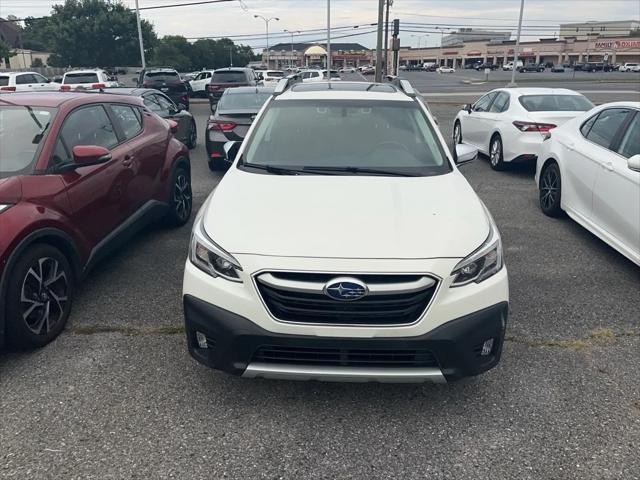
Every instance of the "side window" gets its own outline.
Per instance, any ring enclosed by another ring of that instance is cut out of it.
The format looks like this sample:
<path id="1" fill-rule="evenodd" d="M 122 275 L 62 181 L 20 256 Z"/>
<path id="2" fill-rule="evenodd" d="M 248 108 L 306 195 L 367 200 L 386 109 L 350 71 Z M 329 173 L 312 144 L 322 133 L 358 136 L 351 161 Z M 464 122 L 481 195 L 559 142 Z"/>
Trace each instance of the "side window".
<path id="1" fill-rule="evenodd" d="M 473 110 L 479 112 L 484 112 L 488 111 L 491 104 L 493 100 L 497 94 L 496 92 L 492 92 L 482 97 L 477 101 L 473 107 Z"/>
<path id="2" fill-rule="evenodd" d="M 33 74 L 34 80 L 35 78 L 35 83 L 47 83 L 48 81 L 48 79 L 41 75 L 37 74 Z"/>
<path id="3" fill-rule="evenodd" d="M 602 111 L 595 121 L 592 127 L 587 135 L 587 139 L 605 148 L 609 148 L 620 127 L 629 113 L 629 109 L 617 108 L 613 108 Z"/>
<path id="4" fill-rule="evenodd" d="M 31 74 L 24 74 L 16 76 L 16 84 L 19 85 L 36 83 L 35 79 L 34 78 Z"/>
<path id="5" fill-rule="evenodd" d="M 72 152 L 74 147 L 78 145 L 96 145 L 111 149 L 119 143 L 115 132 L 113 126 L 102 105 L 93 105 L 75 110 L 67 117 L 59 134 L 53 157 L 53 166 L 73 162 Z"/>
<path id="6" fill-rule="evenodd" d="M 168 116 L 171 112 L 176 110 L 176 108 L 173 102 L 167 98 L 161 95 L 155 94 L 156 100 L 160 106 L 163 113 L 164 112 Z"/>
<path id="7" fill-rule="evenodd" d="M 162 108 L 158 102 L 157 99 L 156 95 L 152 94 L 146 94 L 143 98 L 144 105 L 151 111 L 159 115 L 162 110 Z"/>
<path id="8" fill-rule="evenodd" d="M 583 124 L 580 130 L 585 139 L 588 135 L 599 114 L 596 114 Z"/>
<path id="9" fill-rule="evenodd" d="M 310 75 L 309 72 L 305 72 L 303 73 L 302 74 L 302 79 L 306 79 L 309 78 Z"/>
<path id="10" fill-rule="evenodd" d="M 510 96 L 507 92 L 499 92 L 495 100 L 491 106 L 489 111 L 491 112 L 500 113 L 505 111 L 508 109 Z"/>
<path id="11" fill-rule="evenodd" d="M 137 108 L 123 105 L 111 105 L 110 107 L 126 138 L 126 139 L 130 139 L 136 136 L 142 129 L 141 115 Z"/>
<path id="12" fill-rule="evenodd" d="M 207 79 L 211 78 L 211 73 L 209 72 L 204 72 L 202 75 L 202 79 Z"/>
<path id="13" fill-rule="evenodd" d="M 640 154 L 640 113 L 636 113 L 623 137 L 617 152 L 627 158 Z"/>

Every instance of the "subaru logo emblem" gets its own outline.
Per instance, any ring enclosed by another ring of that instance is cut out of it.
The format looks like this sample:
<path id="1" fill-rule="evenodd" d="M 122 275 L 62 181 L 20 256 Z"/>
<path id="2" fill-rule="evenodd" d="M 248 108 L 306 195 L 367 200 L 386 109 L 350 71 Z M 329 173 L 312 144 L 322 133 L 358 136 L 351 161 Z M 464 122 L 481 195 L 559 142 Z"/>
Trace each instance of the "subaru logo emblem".
<path id="1" fill-rule="evenodd" d="M 335 300 L 344 301 L 354 301 L 364 297 L 369 293 L 367 285 L 357 279 L 349 277 L 339 277 L 331 280 L 325 285 L 324 290 L 325 295 Z"/>

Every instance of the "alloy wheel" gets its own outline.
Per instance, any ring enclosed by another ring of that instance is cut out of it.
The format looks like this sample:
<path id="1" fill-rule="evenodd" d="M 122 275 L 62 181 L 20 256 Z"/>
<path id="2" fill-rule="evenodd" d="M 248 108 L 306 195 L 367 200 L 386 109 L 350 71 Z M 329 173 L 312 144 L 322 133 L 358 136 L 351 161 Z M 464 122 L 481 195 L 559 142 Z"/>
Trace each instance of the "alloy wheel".
<path id="1" fill-rule="evenodd" d="M 540 199 L 542 206 L 545 210 L 549 210 L 556 203 L 559 189 L 559 179 L 556 171 L 552 168 L 547 168 L 542 178 L 540 192 Z"/>
<path id="2" fill-rule="evenodd" d="M 460 144 L 462 140 L 461 137 L 460 125 L 458 124 L 456 124 L 454 128 L 454 140 L 455 144 Z"/>
<path id="3" fill-rule="evenodd" d="M 63 317 L 68 300 L 69 284 L 65 271 L 61 269 L 59 261 L 50 257 L 38 258 L 29 269 L 23 280 L 20 300 L 21 304 L 20 313 L 30 331 L 37 335 L 46 335 Z"/>
<path id="4" fill-rule="evenodd" d="M 495 139 L 492 143 L 491 147 L 490 158 L 491 163 L 494 167 L 498 165 L 500 161 L 501 155 L 501 144 L 499 140 Z"/>
<path id="5" fill-rule="evenodd" d="M 191 185 L 184 172 L 180 172 L 176 178 L 174 189 L 174 206 L 177 217 L 183 222 L 190 215 L 191 209 L 192 196 Z"/>

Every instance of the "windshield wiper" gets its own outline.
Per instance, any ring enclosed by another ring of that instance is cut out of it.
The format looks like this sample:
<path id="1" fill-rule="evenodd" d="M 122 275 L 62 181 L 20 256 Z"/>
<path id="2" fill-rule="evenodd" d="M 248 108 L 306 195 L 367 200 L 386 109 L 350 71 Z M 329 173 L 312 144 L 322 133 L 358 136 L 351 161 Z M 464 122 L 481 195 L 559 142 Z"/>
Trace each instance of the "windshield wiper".
<path id="1" fill-rule="evenodd" d="M 295 169 L 291 169 L 282 167 L 278 167 L 270 165 L 250 164 L 242 162 L 241 166 L 245 168 L 249 168 L 267 171 L 269 173 L 280 175 L 297 175 L 305 173 L 304 171 Z"/>
<path id="2" fill-rule="evenodd" d="M 306 172 L 334 172 L 332 173 L 343 172 L 352 173 L 356 175 L 361 174 L 385 175 L 392 176 L 412 177 L 417 176 L 412 174 L 393 170 L 379 169 L 363 167 L 345 166 L 347 167 L 336 166 L 332 167 L 328 166 L 307 166 L 302 168 Z"/>

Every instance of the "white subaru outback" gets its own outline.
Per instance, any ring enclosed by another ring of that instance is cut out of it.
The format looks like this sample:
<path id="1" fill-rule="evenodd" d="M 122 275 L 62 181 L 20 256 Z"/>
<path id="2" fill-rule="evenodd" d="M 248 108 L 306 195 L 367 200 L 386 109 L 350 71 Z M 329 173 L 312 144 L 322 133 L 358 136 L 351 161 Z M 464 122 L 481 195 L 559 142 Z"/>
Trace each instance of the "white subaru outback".
<path id="1" fill-rule="evenodd" d="M 446 381 L 481 373 L 498 364 L 505 334 L 508 305 L 508 282 L 499 232 L 490 214 L 455 165 L 476 158 L 477 149 L 458 144 L 454 161 L 429 111 L 406 80 L 391 84 L 343 82 L 297 83 L 283 79 L 261 111 L 242 144 L 226 144 L 225 149 L 233 165 L 201 209 L 195 222 L 184 276 L 183 297 L 188 347 L 192 356 L 207 366 L 245 377 L 388 382 Z"/>

